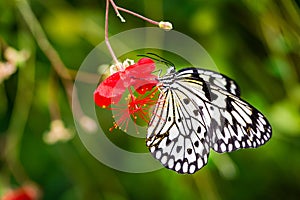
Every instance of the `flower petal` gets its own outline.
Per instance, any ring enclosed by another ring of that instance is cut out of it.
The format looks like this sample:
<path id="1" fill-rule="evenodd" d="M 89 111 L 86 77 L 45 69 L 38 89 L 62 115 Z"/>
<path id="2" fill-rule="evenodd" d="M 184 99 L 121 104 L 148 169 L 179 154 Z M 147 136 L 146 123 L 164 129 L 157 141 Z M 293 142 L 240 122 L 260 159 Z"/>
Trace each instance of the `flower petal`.
<path id="1" fill-rule="evenodd" d="M 139 92 L 137 93 L 143 94 L 148 91 L 152 89 L 157 83 L 156 76 L 151 74 L 155 68 L 155 63 L 149 58 L 141 58 L 138 62 L 134 64 L 129 66 L 123 71 L 119 71 L 113 74 L 104 80 L 97 88 L 94 93 L 94 100 L 97 105 L 101 107 L 106 107 L 110 105 L 115 103 L 115 104 L 119 102 L 122 96 L 126 89 L 132 86 Z"/>
<path id="2" fill-rule="evenodd" d="M 118 71 L 117 73 L 115 73 L 110 76 L 102 82 L 100 84 L 97 88 L 94 93 L 94 100 L 97 105 L 101 107 L 106 107 L 113 103 L 118 103 L 122 96 L 122 95 L 126 89 L 124 86 L 123 82 L 120 78 L 120 75 Z"/>

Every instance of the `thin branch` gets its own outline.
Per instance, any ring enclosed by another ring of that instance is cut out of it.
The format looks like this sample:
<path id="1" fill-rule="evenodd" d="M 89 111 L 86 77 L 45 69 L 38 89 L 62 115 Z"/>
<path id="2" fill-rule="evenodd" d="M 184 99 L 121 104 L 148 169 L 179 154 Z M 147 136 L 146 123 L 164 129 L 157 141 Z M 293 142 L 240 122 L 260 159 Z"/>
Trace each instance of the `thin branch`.
<path id="1" fill-rule="evenodd" d="M 170 30 L 173 28 L 171 23 L 169 22 L 163 22 L 165 21 L 158 22 L 150 19 L 134 12 L 118 6 L 115 4 L 113 0 L 106 0 L 106 4 L 105 21 L 105 41 L 108 49 L 116 66 L 118 70 L 124 70 L 124 66 L 118 61 L 116 56 L 110 44 L 108 36 L 108 21 L 109 15 L 108 17 L 109 9 L 109 5 L 111 4 L 115 11 L 117 16 L 120 18 L 121 22 L 125 22 L 125 19 L 120 15 L 119 10 L 127 13 L 142 19 L 143 20 L 160 27 L 161 28 L 165 30 Z"/>
<path id="2" fill-rule="evenodd" d="M 61 119 L 59 104 L 57 100 L 58 86 L 57 77 L 56 73 L 52 70 L 51 69 L 50 76 L 48 93 L 49 97 L 49 101 L 48 105 L 51 118 L 52 121 L 59 119 Z"/>
<path id="3" fill-rule="evenodd" d="M 59 75 L 62 78 L 70 80 L 72 78 L 69 74 L 67 69 L 56 51 L 50 43 L 47 38 L 39 22 L 35 16 L 28 3 L 26 0 L 19 0 L 17 4 L 17 6 L 23 17 L 25 21 L 29 27 L 32 33 L 36 39 L 38 45 L 47 57 L 51 63 L 55 70 Z"/>
<path id="4" fill-rule="evenodd" d="M 155 21 L 141 15 L 134 12 L 121 7 L 116 6 L 117 9 L 121 11 L 125 12 L 134 16 L 142 19 L 143 20 L 148 22 L 154 25 L 159 26 L 159 22 Z"/>
<path id="5" fill-rule="evenodd" d="M 125 20 L 121 15 L 118 10 L 119 7 L 117 7 L 113 0 L 110 0 L 110 2 L 113 7 L 115 11 L 117 16 L 120 18 L 121 22 L 127 22 Z"/>
<path id="6" fill-rule="evenodd" d="M 17 6 L 20 12 L 32 33 L 37 42 L 38 45 L 50 62 L 54 69 L 61 79 L 66 91 L 70 106 L 71 104 L 72 106 L 72 96 L 73 84 L 71 75 L 69 73 L 67 68 L 54 48 L 50 43 L 39 22 L 35 16 L 28 3 L 26 0 L 18 0 L 17 2 Z"/>
<path id="7" fill-rule="evenodd" d="M 33 58 L 30 58 L 26 63 L 26 67 L 19 67 L 18 79 L 18 83 L 17 88 L 16 95 L 9 123 L 9 127 L 7 129 L 7 135 L 5 149 L 5 158 L 9 169 L 18 183 L 21 184 L 30 181 L 30 177 L 27 175 L 26 171 L 23 167 L 22 163 L 20 159 L 21 143 L 24 135 L 24 131 L 29 118 L 30 111 L 34 96 L 35 82 L 35 71 L 36 67 Z M 34 47 L 30 50 L 34 51 Z"/>
<path id="8" fill-rule="evenodd" d="M 108 18 L 109 8 L 109 4 L 110 0 L 106 0 L 106 5 L 105 22 L 105 41 L 108 49 L 112 57 L 114 62 L 118 69 L 119 70 L 123 70 L 123 66 L 119 64 L 119 61 L 118 61 L 116 56 L 110 44 L 108 37 Z"/>

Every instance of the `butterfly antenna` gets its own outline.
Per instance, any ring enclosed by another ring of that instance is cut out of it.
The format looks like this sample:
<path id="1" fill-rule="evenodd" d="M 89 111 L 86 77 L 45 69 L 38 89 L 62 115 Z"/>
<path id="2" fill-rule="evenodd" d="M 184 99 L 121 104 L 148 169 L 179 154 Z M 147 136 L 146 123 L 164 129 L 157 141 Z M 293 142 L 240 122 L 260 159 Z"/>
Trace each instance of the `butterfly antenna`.
<path id="1" fill-rule="evenodd" d="M 161 62 L 165 64 L 169 67 L 171 66 L 175 67 L 174 63 L 173 63 L 170 61 L 154 53 L 148 53 L 144 54 L 140 54 L 136 56 L 140 56 L 145 57 L 152 59 L 156 61 Z"/>
<path id="2" fill-rule="evenodd" d="M 172 66 L 175 66 L 175 64 L 170 61 L 166 59 L 161 56 L 158 55 L 154 53 L 149 52 L 151 53 L 145 53 L 156 57 L 157 57 L 161 59 L 160 61 L 165 62 L 163 63 L 167 63 Z"/>

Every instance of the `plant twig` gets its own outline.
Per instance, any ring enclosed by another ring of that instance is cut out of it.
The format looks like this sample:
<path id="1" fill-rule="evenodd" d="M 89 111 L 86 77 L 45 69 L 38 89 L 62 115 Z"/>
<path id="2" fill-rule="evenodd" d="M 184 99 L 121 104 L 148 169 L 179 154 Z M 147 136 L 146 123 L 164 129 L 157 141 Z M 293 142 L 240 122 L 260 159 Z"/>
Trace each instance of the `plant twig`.
<path id="1" fill-rule="evenodd" d="M 116 8 L 121 11 L 125 12 L 139 18 L 141 18 L 141 19 L 150 23 L 157 26 L 159 25 L 159 22 L 152 20 L 139 14 L 134 12 L 118 6 Z"/>
<path id="2" fill-rule="evenodd" d="M 110 0 L 106 0 L 106 4 L 105 21 L 105 41 L 108 49 L 112 57 L 114 62 L 118 69 L 119 70 L 124 70 L 122 64 L 119 64 L 119 61 L 118 61 L 116 56 L 110 44 L 108 37 L 108 18 L 109 8 L 109 4 Z"/>
<path id="3" fill-rule="evenodd" d="M 117 16 L 120 18 L 121 22 L 127 22 L 125 20 L 121 15 L 118 10 L 119 9 L 118 5 L 117 7 L 113 0 L 110 0 L 110 2 L 113 7 L 115 11 Z"/>
<path id="4" fill-rule="evenodd" d="M 7 135 L 5 151 L 5 156 L 7 164 L 10 170 L 17 182 L 21 184 L 30 180 L 20 160 L 20 147 L 24 132 L 28 119 L 34 95 L 35 65 L 34 61 L 31 57 L 27 62 L 26 68 L 19 68 L 18 79 L 18 83 L 15 100 L 10 119 L 9 126 L 7 130 Z M 30 49 L 33 51 L 36 49 L 32 48 Z"/>
<path id="5" fill-rule="evenodd" d="M 71 76 L 69 74 L 67 69 L 56 51 L 50 43 L 47 38 L 39 22 L 35 16 L 28 3 L 26 0 L 18 0 L 17 6 L 23 17 L 25 21 L 29 27 L 32 33 L 36 39 L 38 45 L 47 57 L 51 63 L 55 70 L 59 75 L 61 77 L 68 80 L 71 80 Z"/>
<path id="6" fill-rule="evenodd" d="M 73 84 L 71 75 L 69 73 L 67 68 L 56 51 L 47 38 L 47 37 L 42 28 L 39 22 L 35 16 L 28 3 L 26 0 L 18 0 L 17 2 L 17 6 L 20 12 L 32 33 L 37 42 L 38 45 L 50 62 L 55 71 L 61 79 L 66 91 L 70 106 L 71 104 L 72 106 L 72 96 Z"/>
<path id="7" fill-rule="evenodd" d="M 160 27 L 161 28 L 165 30 L 170 30 L 173 28 L 171 23 L 169 22 L 163 22 L 165 21 L 158 22 L 143 16 L 134 12 L 118 6 L 115 4 L 113 0 L 106 0 L 106 4 L 105 23 L 105 40 L 107 47 L 109 51 L 118 70 L 124 70 L 124 68 L 120 62 L 118 61 L 116 56 L 110 44 L 108 37 L 108 19 L 109 5 L 111 4 L 115 11 L 116 15 L 120 18 L 121 22 L 125 22 L 125 20 L 118 11 L 122 11 L 137 17 L 142 19 L 143 20 Z"/>

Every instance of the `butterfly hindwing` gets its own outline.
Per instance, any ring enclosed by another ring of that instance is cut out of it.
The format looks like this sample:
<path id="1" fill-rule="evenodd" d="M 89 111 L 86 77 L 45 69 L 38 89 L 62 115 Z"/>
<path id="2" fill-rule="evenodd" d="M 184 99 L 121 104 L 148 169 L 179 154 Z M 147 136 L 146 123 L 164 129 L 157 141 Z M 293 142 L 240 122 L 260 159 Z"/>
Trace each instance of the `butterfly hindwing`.
<path id="1" fill-rule="evenodd" d="M 211 86 L 209 93 L 213 93 L 218 94 L 216 98 L 209 100 L 203 95 L 198 94 L 195 99 L 199 104 L 204 103 L 204 106 L 201 106 L 201 112 L 204 117 L 205 123 L 210 136 L 210 145 L 216 152 L 230 152 L 242 148 L 255 148 L 264 144 L 270 139 L 272 130 L 270 125 L 266 118 L 256 109 L 252 106 L 238 97 L 227 92 Z M 194 89 L 200 86 L 196 85 L 191 86 L 190 83 L 177 83 L 181 85 L 182 91 L 189 96 L 193 96 L 194 93 L 198 93 L 200 90 Z"/>
<path id="2" fill-rule="evenodd" d="M 211 141 L 211 146 L 215 151 L 220 152 L 230 152 L 242 148 L 255 148 L 260 146 L 264 144 L 271 138 L 272 130 L 270 125 L 266 118 L 256 109 L 248 103 L 237 97 L 227 94 L 225 98 L 227 102 L 226 109 L 218 109 L 215 111 L 220 113 L 220 122 L 222 122 L 221 126 L 212 126 L 211 129 L 212 134 Z"/>

